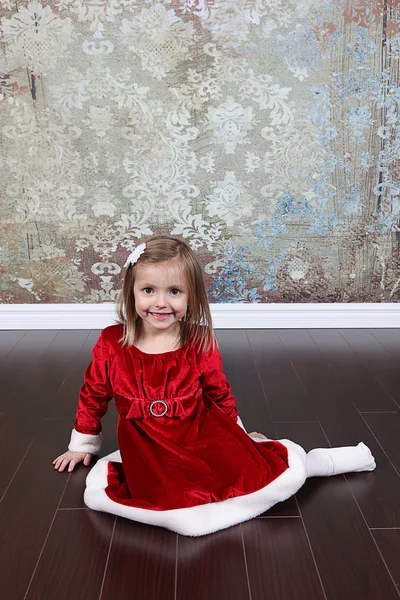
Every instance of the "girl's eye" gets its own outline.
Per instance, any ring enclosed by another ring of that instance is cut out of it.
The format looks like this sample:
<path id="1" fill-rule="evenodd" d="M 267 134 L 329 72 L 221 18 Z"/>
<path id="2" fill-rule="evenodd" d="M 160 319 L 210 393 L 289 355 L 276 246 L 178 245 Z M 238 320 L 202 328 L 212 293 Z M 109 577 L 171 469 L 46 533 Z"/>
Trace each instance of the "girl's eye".
<path id="1" fill-rule="evenodd" d="M 174 295 L 178 295 L 180 292 L 181 291 L 175 288 L 171 290 L 171 293 Z"/>
<path id="2" fill-rule="evenodd" d="M 152 288 L 148 287 L 146 288 L 144 288 L 143 291 L 145 294 L 151 294 L 152 290 L 153 292 Z"/>

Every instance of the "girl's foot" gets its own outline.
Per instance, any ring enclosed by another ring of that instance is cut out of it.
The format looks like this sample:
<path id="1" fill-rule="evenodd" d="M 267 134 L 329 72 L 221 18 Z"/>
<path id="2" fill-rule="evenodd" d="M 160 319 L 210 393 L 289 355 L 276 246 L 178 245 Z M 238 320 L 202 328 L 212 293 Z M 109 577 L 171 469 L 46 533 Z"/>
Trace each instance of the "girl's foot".
<path id="1" fill-rule="evenodd" d="M 307 469 L 308 477 L 321 476 L 328 476 L 352 472 L 373 471 L 376 467 L 375 460 L 370 450 L 364 443 L 360 442 L 357 446 L 342 447 L 334 448 L 319 448 L 311 450 L 307 455 Z"/>

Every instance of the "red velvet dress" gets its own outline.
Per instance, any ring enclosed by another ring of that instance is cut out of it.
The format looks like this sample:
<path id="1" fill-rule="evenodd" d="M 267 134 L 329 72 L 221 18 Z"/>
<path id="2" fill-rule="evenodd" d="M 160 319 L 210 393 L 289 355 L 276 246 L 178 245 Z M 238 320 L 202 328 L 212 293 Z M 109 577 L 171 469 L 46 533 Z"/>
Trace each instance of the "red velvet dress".
<path id="1" fill-rule="evenodd" d="M 119 414 L 118 427 L 118 441 L 122 462 L 108 462 L 108 476 L 105 491 L 108 498 L 119 504 L 154 511 L 165 511 L 216 503 L 255 492 L 269 485 L 288 468 L 288 452 L 286 446 L 277 441 L 255 443 L 237 423 L 238 412 L 230 388 L 222 371 L 221 357 L 217 348 L 202 355 L 197 354 L 191 345 L 163 354 L 147 354 L 134 347 L 125 347 L 118 341 L 122 334 L 122 326 L 116 325 L 104 329 L 93 350 L 93 359 L 86 371 L 80 394 L 74 429 L 82 434 L 99 434 L 101 430 L 100 420 L 107 410 L 108 403 L 113 397 Z"/>

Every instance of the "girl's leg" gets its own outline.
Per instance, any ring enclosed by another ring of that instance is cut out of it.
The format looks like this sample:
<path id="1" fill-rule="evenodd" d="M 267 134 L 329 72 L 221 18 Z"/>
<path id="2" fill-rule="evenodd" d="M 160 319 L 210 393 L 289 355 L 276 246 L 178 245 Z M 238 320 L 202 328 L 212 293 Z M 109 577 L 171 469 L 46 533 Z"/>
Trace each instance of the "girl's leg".
<path id="1" fill-rule="evenodd" d="M 342 447 L 334 448 L 316 448 L 307 453 L 307 477 L 324 476 L 328 476 L 352 472 L 370 471 L 374 470 L 376 466 L 374 458 L 369 449 L 364 443 L 360 442 L 357 446 Z"/>

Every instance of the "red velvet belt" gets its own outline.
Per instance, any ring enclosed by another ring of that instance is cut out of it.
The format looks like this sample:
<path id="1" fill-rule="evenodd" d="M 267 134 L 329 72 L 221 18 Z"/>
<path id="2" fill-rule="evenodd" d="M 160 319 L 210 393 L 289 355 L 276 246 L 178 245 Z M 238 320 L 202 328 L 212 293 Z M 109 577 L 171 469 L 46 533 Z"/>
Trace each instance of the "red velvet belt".
<path id="1" fill-rule="evenodd" d="M 127 398 L 114 393 L 114 397 L 117 408 L 122 413 L 125 418 L 130 419 L 158 418 L 163 417 L 182 418 L 187 416 L 189 408 L 192 407 L 198 397 L 201 396 L 201 389 L 189 394 L 175 398 L 157 398 L 153 399 L 133 398 Z M 128 408 L 126 413 L 124 407 Z"/>

